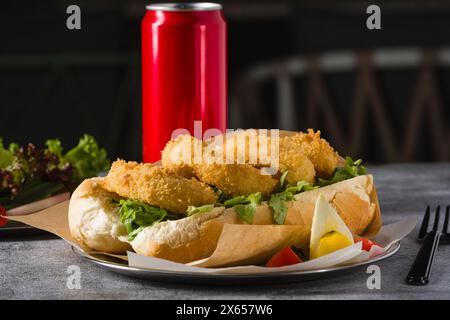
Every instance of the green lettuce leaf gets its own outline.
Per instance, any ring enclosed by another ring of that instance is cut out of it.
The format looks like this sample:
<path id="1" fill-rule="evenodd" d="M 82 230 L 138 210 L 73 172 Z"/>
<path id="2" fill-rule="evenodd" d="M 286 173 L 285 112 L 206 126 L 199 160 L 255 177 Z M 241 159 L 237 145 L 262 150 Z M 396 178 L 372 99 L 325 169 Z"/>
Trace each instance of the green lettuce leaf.
<path id="1" fill-rule="evenodd" d="M 302 181 L 298 181 L 296 185 L 287 186 L 281 191 L 277 193 L 271 195 L 270 200 L 269 198 L 268 204 L 272 211 L 274 219 L 277 224 L 284 224 L 288 210 L 285 201 L 291 201 L 294 199 L 294 195 L 303 192 L 311 190 L 318 188 L 318 186 L 314 186 L 309 183 Z"/>
<path id="2" fill-rule="evenodd" d="M 255 211 L 256 211 L 256 207 L 250 204 L 246 205 L 245 205 L 240 204 L 233 207 L 240 218 L 249 224 L 252 224 Z"/>
<path id="3" fill-rule="evenodd" d="M 8 150 L 13 154 L 18 151 L 19 147 L 20 148 L 19 144 L 12 142 L 9 145 Z"/>
<path id="4" fill-rule="evenodd" d="M 197 207 L 193 206 L 188 206 L 188 208 L 186 212 L 188 216 L 191 216 L 198 213 L 205 213 L 210 211 L 214 209 L 214 204 L 210 204 L 201 206 Z"/>
<path id="5" fill-rule="evenodd" d="M 303 181 L 299 181 L 296 185 L 284 186 L 284 182 L 287 174 L 287 171 L 281 176 L 279 186 L 276 194 L 272 194 L 268 202 L 269 206 L 272 210 L 274 219 L 277 224 L 284 224 L 287 213 L 287 207 L 284 201 L 291 201 L 294 199 L 294 195 L 303 192 L 315 189 L 324 186 L 332 184 L 358 176 L 366 174 L 366 168 L 362 165 L 362 161 L 361 159 L 354 161 L 349 157 L 345 158 L 346 163 L 344 167 L 337 168 L 330 179 L 323 179 L 319 178 L 316 185 L 312 185 L 309 183 Z"/>
<path id="6" fill-rule="evenodd" d="M 251 224 L 258 205 L 262 199 L 262 195 L 259 191 L 258 193 L 251 194 L 248 196 L 238 196 L 228 199 L 224 196 L 221 201 L 219 200 L 217 204 L 218 206 L 222 205 L 228 208 L 234 208 L 239 217 L 249 224 Z M 188 216 L 199 213 L 205 213 L 211 211 L 216 206 L 213 204 L 209 204 L 198 207 L 193 206 L 189 206 L 186 212 Z M 224 195 L 218 188 L 216 192 L 219 195 Z"/>
<path id="7" fill-rule="evenodd" d="M 14 159 L 14 153 L 9 150 L 4 148 L 2 139 L 0 136 L 0 169 L 3 169 L 11 165 Z"/>
<path id="8" fill-rule="evenodd" d="M 129 241 L 132 241 L 140 231 L 141 231 L 146 227 L 151 226 L 162 221 L 178 219 L 182 217 L 169 213 L 164 209 L 149 205 L 139 201 L 133 200 L 120 200 L 118 204 L 120 208 L 119 211 L 120 220 L 124 225 L 129 237 Z"/>
<path id="9" fill-rule="evenodd" d="M 318 178 L 317 185 L 321 186 L 325 186 L 356 177 L 360 175 L 366 175 L 366 168 L 362 165 L 362 161 L 363 160 L 359 159 L 355 161 L 350 157 L 348 155 L 345 159 L 345 167 L 340 167 L 336 169 L 333 175 L 330 179 L 324 179 Z"/>
<path id="10" fill-rule="evenodd" d="M 236 211 L 239 217 L 249 224 L 253 222 L 254 215 L 256 211 L 257 206 L 261 201 L 262 195 L 259 191 L 258 193 L 250 194 L 247 198 L 248 203 L 246 204 L 240 204 L 233 206 Z"/>
<path id="11" fill-rule="evenodd" d="M 45 143 L 47 150 L 55 154 L 60 158 L 62 158 L 62 156 L 63 148 L 60 140 L 58 139 L 48 139 Z"/>
<path id="12" fill-rule="evenodd" d="M 303 181 L 298 181 L 296 185 L 286 187 L 285 192 L 288 192 L 294 194 L 294 195 L 300 193 L 307 191 L 313 190 L 319 188 L 319 186 L 314 186 L 307 182 Z"/>
<path id="13" fill-rule="evenodd" d="M 235 209 L 239 217 L 249 224 L 253 223 L 253 218 L 257 207 L 260 203 L 262 199 L 262 193 L 258 192 L 248 195 L 250 196 L 239 196 L 229 199 L 224 202 L 225 207 L 231 207 Z"/>
<path id="14" fill-rule="evenodd" d="M 293 194 L 289 192 L 282 192 L 275 194 L 271 195 L 271 196 L 268 203 L 270 208 L 272 209 L 274 219 L 277 224 L 284 224 L 285 219 L 287 214 L 287 207 L 284 201 L 289 201 L 293 200 Z"/>
<path id="15" fill-rule="evenodd" d="M 0 139 L 0 199 L 3 205 L 14 206 L 23 201 L 20 193 L 26 193 L 23 199 L 36 200 L 49 196 L 65 189 L 70 190 L 83 180 L 90 177 L 98 175 L 99 171 L 109 169 L 109 162 L 106 156 L 106 151 L 100 148 L 93 137 L 84 134 L 77 146 L 65 154 L 60 140 L 56 139 L 47 140 L 44 149 L 37 148 L 31 143 L 21 146 L 15 143 L 10 143 L 7 150 Z M 46 187 L 43 191 L 34 185 L 41 184 Z"/>
<path id="16" fill-rule="evenodd" d="M 248 197 L 244 196 L 238 196 L 234 197 L 225 201 L 223 203 L 225 207 L 232 207 L 236 205 L 249 203 Z"/>
<path id="17" fill-rule="evenodd" d="M 63 148 L 59 139 L 51 139 L 46 141 L 47 150 L 57 155 L 60 159 L 60 165 L 61 167 L 68 163 L 70 163 L 73 169 L 72 182 L 79 183 L 85 179 L 98 175 L 99 172 L 108 170 L 110 166 L 110 161 L 108 160 L 106 150 L 102 148 L 100 148 L 97 142 L 92 136 L 85 134 L 79 141 L 78 145 L 63 155 Z"/>
<path id="18" fill-rule="evenodd" d="M 278 185 L 276 189 L 276 192 L 281 192 L 284 188 L 286 176 L 287 176 L 289 172 L 288 170 L 284 172 L 283 172 L 280 178 Z"/>

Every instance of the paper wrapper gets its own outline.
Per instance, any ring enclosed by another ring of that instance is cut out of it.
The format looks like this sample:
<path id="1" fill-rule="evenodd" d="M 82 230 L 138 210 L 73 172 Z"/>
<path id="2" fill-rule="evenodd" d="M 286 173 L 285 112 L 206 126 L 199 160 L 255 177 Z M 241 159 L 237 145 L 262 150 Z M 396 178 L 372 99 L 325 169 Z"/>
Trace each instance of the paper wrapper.
<path id="1" fill-rule="evenodd" d="M 39 229 L 44 230 L 57 236 L 63 239 L 72 245 L 89 254 L 101 254 L 116 257 L 124 260 L 128 259 L 126 255 L 119 255 L 95 251 L 83 245 L 73 238 L 70 232 L 68 222 L 68 216 L 69 200 L 67 200 L 54 206 L 32 214 L 20 216 L 6 216 L 7 219 L 23 223 Z"/>
<path id="2" fill-rule="evenodd" d="M 383 226 L 380 233 L 373 239 L 384 247 L 373 246 L 370 252 L 363 251 L 361 247 L 362 243 L 360 242 L 322 257 L 298 264 L 282 267 L 270 268 L 252 265 L 220 268 L 204 268 L 204 263 L 216 255 L 228 254 L 224 252 L 215 252 L 210 258 L 192 263 L 188 264 L 177 263 L 162 259 L 143 256 L 132 252 L 128 252 L 128 260 L 129 266 L 139 268 L 164 271 L 179 272 L 198 274 L 237 274 L 241 275 L 264 274 L 268 274 L 282 272 L 295 272 L 328 268 L 332 267 L 357 263 L 367 260 L 383 253 L 391 247 L 395 243 L 401 240 L 413 230 L 419 220 L 414 218 L 404 220 L 387 226 Z"/>
<path id="3" fill-rule="evenodd" d="M 309 239 L 310 231 L 308 227 L 297 225 L 243 225 L 225 224 L 221 233 L 216 250 L 210 257 L 193 263 L 203 267 L 210 267 L 230 265 L 249 264 L 256 264 L 265 262 L 274 254 L 282 248 L 299 243 L 304 243 Z M 69 200 L 62 203 L 33 214 L 21 216 L 7 217 L 8 219 L 24 223 L 33 227 L 44 230 L 56 235 L 65 240 L 72 245 L 77 247 L 86 253 L 91 254 L 113 256 L 124 260 L 128 260 L 127 255 L 119 255 L 95 251 L 81 244 L 75 239 L 71 235 L 69 228 L 67 215 Z"/>
<path id="4" fill-rule="evenodd" d="M 176 263 L 167 260 L 140 255 L 129 251 L 127 256 L 94 251 L 79 244 L 70 234 L 67 216 L 69 200 L 57 205 L 33 214 L 22 216 L 6 217 L 9 219 L 27 224 L 34 227 L 47 231 L 60 237 L 90 255 L 106 255 L 128 260 L 128 266 L 155 270 L 196 273 L 241 274 L 251 274 L 281 272 L 291 272 L 326 268 L 339 265 L 357 263 L 382 253 L 394 243 L 400 240 L 413 230 L 418 221 L 417 219 L 407 219 L 390 225 L 384 226 L 374 239 L 384 247 L 382 248 L 374 246 L 370 252 L 361 251 L 361 243 L 357 243 L 351 246 L 322 257 L 302 263 L 285 267 L 271 268 L 249 265 L 264 263 L 275 253 L 283 247 L 307 241 L 310 234 L 309 228 L 301 225 L 242 225 L 225 224 L 214 253 L 208 258 L 187 264 Z M 235 267 L 221 267 L 230 265 L 242 265 Z"/>
<path id="5" fill-rule="evenodd" d="M 260 264 L 265 262 L 277 252 L 284 247 L 307 242 L 310 235 L 310 230 L 306 226 L 296 225 L 245 225 L 225 224 L 224 226 L 215 251 L 211 256 L 205 259 L 190 263 L 190 265 L 200 267 L 210 267 L 234 265 L 239 265 Z"/>

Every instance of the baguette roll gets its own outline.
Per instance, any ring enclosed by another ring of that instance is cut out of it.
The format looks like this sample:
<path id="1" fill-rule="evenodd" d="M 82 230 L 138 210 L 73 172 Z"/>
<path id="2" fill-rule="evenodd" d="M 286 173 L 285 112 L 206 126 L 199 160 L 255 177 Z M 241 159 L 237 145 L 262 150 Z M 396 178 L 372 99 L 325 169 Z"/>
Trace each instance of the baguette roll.
<path id="1" fill-rule="evenodd" d="M 178 262 L 185 263 L 201 259 L 210 256 L 215 249 L 221 233 L 224 223 L 223 215 L 224 207 L 218 207 L 209 212 L 195 215 L 178 220 L 162 222 L 142 230 L 131 243 L 135 252 L 143 255 L 156 257 Z"/>
<path id="2" fill-rule="evenodd" d="M 69 205 L 68 220 L 69 224 L 69 228 L 73 238 L 79 242 L 82 246 L 86 246 L 96 251 L 119 254 L 124 253 L 131 248 L 130 244 L 126 242 L 127 233 L 123 224 L 121 223 L 118 212 L 119 208 L 112 201 L 119 199 L 116 195 L 105 190 L 99 184 L 102 178 L 91 178 L 83 181 L 73 193 Z"/>

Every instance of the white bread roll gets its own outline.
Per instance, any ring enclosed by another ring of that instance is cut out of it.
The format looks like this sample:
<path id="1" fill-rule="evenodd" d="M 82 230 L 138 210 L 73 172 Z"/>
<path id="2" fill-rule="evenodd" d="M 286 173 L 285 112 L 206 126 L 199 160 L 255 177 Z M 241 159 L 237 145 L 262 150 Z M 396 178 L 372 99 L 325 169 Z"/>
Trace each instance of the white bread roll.
<path id="1" fill-rule="evenodd" d="M 68 217 L 70 231 L 73 237 L 80 243 L 94 250 L 104 252 L 121 254 L 132 248 L 126 241 L 127 233 L 124 226 L 121 222 L 118 213 L 119 208 L 112 201 L 118 197 L 108 192 L 99 185 L 99 181 L 103 178 L 91 178 L 83 181 L 73 193 L 70 201 Z"/>
<path id="2" fill-rule="evenodd" d="M 184 263 L 202 259 L 208 257 L 214 252 L 223 227 L 225 223 L 240 224 L 246 223 L 239 218 L 234 209 L 219 207 L 209 212 L 198 214 L 178 220 L 162 222 L 142 230 L 130 244 L 137 253 Z M 292 225 L 311 225 L 316 200 L 320 192 L 334 206 L 349 228 L 356 235 L 365 235 L 377 233 L 381 226 L 381 217 L 372 175 L 365 175 L 296 195 L 295 200 L 287 203 L 288 211 L 285 224 Z M 104 190 L 98 186 L 98 178 L 86 180 L 77 190 L 71 200 L 69 215 L 70 229 L 74 237 L 93 249 L 106 252 L 123 253 L 128 249 L 128 244 L 120 241 L 126 239 L 126 235 L 118 217 L 117 207 L 110 204 L 114 195 Z M 264 201 L 257 209 L 252 224 L 261 225 L 274 224 L 271 209 Z M 94 218 L 99 214 L 102 218 Z"/>
<path id="3" fill-rule="evenodd" d="M 79 243 L 96 251 L 111 253 L 122 254 L 133 248 L 136 252 L 144 255 L 155 256 L 176 261 L 193 261 L 199 256 L 205 257 L 204 255 L 214 250 L 223 225 L 220 221 L 209 222 L 220 215 L 224 208 L 216 208 L 210 212 L 172 221 L 165 221 L 146 228 L 137 235 L 130 245 L 127 233 L 119 217 L 119 207 L 112 201 L 120 199 L 116 194 L 107 191 L 100 184 L 102 178 L 91 178 L 83 181 L 74 192 L 70 200 L 68 217 L 70 233 Z"/>
<path id="4" fill-rule="evenodd" d="M 223 216 L 224 208 L 218 207 L 209 212 L 198 214 L 178 220 L 170 221 L 165 221 L 144 229 L 139 233 L 131 243 L 135 252 L 143 255 L 156 257 L 178 262 L 185 263 L 208 257 L 214 252 L 224 224 Z"/>

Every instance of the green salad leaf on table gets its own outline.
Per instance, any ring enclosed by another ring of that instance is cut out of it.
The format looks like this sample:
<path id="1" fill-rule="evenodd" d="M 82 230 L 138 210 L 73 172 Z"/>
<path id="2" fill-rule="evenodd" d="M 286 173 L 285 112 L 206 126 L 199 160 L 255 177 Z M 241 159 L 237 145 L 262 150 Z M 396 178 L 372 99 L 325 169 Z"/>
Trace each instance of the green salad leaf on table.
<path id="1" fill-rule="evenodd" d="M 85 179 L 95 176 L 100 172 L 108 170 L 110 165 L 105 148 L 101 148 L 92 136 L 85 134 L 79 141 L 78 145 L 64 153 L 60 139 L 50 139 L 46 141 L 44 148 L 38 148 L 30 143 L 21 147 L 16 143 L 10 143 L 6 149 L 0 137 L 0 204 L 7 209 L 13 208 L 27 203 L 46 198 L 64 191 L 71 191 Z"/>
<path id="2" fill-rule="evenodd" d="M 0 136 L 0 169 L 3 169 L 10 165 L 13 162 L 14 158 L 13 151 L 12 153 L 9 149 L 5 149 L 3 145 L 3 140 Z"/>

